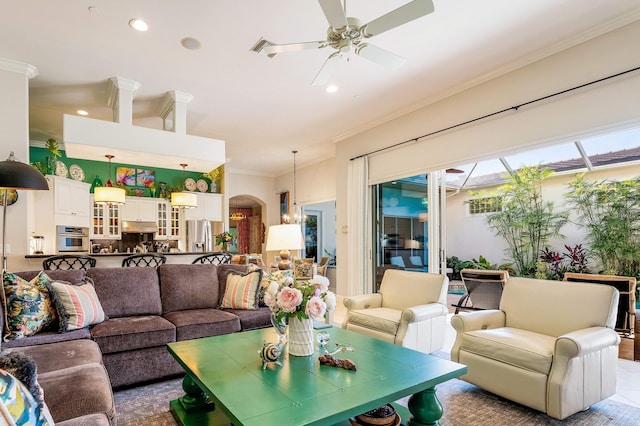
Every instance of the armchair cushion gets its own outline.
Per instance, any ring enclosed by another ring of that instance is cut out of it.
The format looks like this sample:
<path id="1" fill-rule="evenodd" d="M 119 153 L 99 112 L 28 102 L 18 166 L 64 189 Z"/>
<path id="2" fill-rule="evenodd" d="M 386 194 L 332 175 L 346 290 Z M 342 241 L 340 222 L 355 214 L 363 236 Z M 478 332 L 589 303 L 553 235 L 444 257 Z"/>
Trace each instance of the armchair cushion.
<path id="1" fill-rule="evenodd" d="M 556 338 L 525 330 L 504 327 L 500 328 L 473 331 L 465 335 L 464 349 L 468 352 L 478 354 L 514 366 L 546 374 L 550 372 Z"/>
<path id="2" fill-rule="evenodd" d="M 355 325 L 378 330 L 395 336 L 399 326 L 402 312 L 394 309 L 384 308 L 373 308 L 371 309 L 364 309 L 351 311 L 349 315 L 349 322 Z"/>

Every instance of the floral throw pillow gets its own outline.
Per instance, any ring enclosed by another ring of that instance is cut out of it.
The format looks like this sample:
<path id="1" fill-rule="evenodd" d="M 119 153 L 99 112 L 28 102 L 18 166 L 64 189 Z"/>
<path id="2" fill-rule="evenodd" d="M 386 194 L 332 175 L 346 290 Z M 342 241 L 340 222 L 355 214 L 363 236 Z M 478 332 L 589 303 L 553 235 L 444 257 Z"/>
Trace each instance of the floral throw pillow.
<path id="1" fill-rule="evenodd" d="M 5 340 L 12 340 L 34 335 L 40 331 L 45 329 L 54 323 L 57 318 L 56 311 L 46 285 L 51 279 L 42 271 L 30 281 L 25 280 L 13 273 L 4 273 L 3 280 L 5 324 Z"/>
<path id="2" fill-rule="evenodd" d="M 54 422 L 46 406 L 40 406 L 23 384 L 7 371 L 0 369 L 0 424 L 14 425 L 53 426 Z"/>

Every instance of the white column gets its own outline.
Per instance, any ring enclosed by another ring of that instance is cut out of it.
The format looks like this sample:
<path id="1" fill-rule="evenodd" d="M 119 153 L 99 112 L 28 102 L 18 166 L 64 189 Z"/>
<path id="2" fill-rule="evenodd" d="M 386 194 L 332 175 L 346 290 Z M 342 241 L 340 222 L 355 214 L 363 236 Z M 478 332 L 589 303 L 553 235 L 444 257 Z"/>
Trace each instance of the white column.
<path id="1" fill-rule="evenodd" d="M 27 163 L 29 162 L 29 114 L 28 109 L 29 79 L 37 76 L 37 69 L 31 65 L 4 58 L 0 58 L 0 112 L 0 160 L 5 161 L 13 150 L 16 160 Z M 28 191 L 19 191 L 18 200 L 15 204 L 7 207 L 7 246 L 8 270 L 13 270 L 19 264 L 24 264 L 24 255 L 28 254 L 29 234 L 29 215 L 34 218 L 33 209 L 28 207 L 34 203 Z M 0 209 L 0 220 L 2 220 L 2 209 Z"/>

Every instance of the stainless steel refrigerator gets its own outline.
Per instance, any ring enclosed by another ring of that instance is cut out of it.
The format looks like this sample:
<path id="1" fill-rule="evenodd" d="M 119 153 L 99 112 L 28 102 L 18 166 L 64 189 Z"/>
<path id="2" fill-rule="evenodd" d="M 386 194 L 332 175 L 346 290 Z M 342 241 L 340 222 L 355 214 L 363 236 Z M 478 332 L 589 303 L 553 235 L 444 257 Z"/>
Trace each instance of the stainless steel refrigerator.
<path id="1" fill-rule="evenodd" d="M 186 228 L 187 232 L 186 235 L 187 243 L 186 250 L 193 252 L 209 252 L 213 251 L 213 232 L 212 234 L 213 224 L 207 220 L 188 220 Z"/>

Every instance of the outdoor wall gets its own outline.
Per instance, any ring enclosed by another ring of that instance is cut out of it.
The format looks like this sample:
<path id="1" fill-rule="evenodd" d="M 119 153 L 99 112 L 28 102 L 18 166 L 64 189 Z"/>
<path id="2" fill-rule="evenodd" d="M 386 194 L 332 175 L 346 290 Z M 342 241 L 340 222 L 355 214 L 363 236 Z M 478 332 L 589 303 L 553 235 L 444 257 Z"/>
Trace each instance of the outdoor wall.
<path id="1" fill-rule="evenodd" d="M 640 71 L 626 75 L 485 120 L 371 156 L 369 160 L 370 183 L 377 183 L 488 158 L 495 158 L 502 154 L 527 149 L 537 145 L 563 142 L 640 124 Z M 346 182 L 349 163 L 351 158 L 513 106 L 640 66 L 636 49 L 640 41 L 640 22 L 636 22 L 585 42 L 456 94 L 344 140 L 336 144 L 336 169 L 338 182 Z M 337 225 L 339 229 L 347 225 L 347 185 L 338 185 L 337 190 Z M 349 251 L 346 234 L 338 232 L 338 264 L 349 266 Z M 339 285 L 346 282 L 347 268 L 339 268 L 337 293 L 346 295 L 346 289 Z"/>
<path id="2" fill-rule="evenodd" d="M 462 260 L 478 259 L 481 254 L 492 263 L 504 263 L 508 261 L 505 253 L 506 245 L 488 226 L 485 219 L 487 215 L 468 215 L 468 205 L 464 203 L 473 197 L 466 190 L 447 199 L 447 257 L 456 256 Z M 569 192 L 568 183 L 575 177 L 576 173 L 571 173 L 552 176 L 545 180 L 543 186 L 543 200 L 554 202 L 555 211 L 571 210 L 566 204 L 565 193 Z M 569 222 L 560 230 L 565 238 L 558 238 L 551 241 L 549 248 L 555 251 L 564 252 L 564 244 L 571 246 L 581 244 L 586 247 L 584 230 L 574 224 L 577 218 L 572 212 Z M 586 173 L 585 177 L 590 180 L 621 180 L 640 175 L 640 167 L 636 165 L 622 167 L 606 168 Z M 491 192 L 493 188 L 485 188 Z"/>

